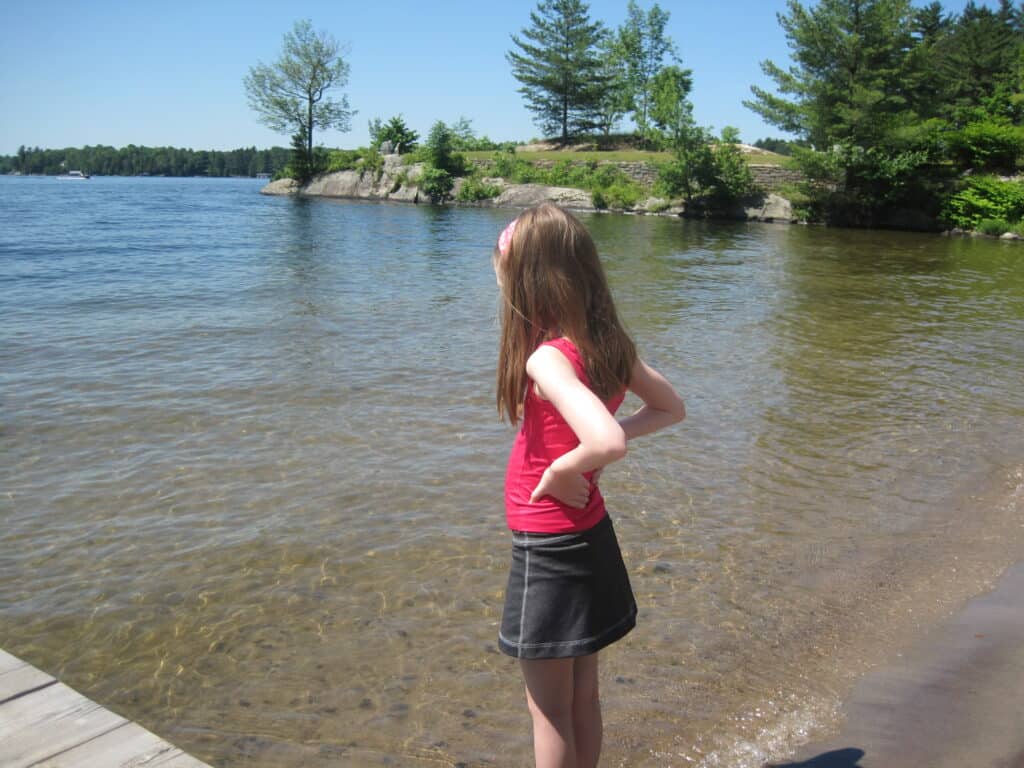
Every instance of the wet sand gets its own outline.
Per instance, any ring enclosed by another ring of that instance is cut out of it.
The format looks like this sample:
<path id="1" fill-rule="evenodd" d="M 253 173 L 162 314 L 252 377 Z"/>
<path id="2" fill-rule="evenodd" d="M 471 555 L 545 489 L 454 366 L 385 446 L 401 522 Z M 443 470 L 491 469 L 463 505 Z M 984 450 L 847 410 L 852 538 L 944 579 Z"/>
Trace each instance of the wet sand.
<path id="1" fill-rule="evenodd" d="M 1005 572 L 992 592 L 968 601 L 964 609 L 885 665 L 869 673 L 858 683 L 843 707 L 845 719 L 836 737 L 802 747 L 792 761 L 772 764 L 777 768 L 1008 768 L 1024 768 L 1024 563 L 1017 563 Z"/>

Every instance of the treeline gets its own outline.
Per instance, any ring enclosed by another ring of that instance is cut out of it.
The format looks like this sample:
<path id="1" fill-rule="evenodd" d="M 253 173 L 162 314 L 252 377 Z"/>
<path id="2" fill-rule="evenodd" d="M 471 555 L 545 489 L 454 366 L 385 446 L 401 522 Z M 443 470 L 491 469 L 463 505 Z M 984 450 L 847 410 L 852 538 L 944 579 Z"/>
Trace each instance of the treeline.
<path id="1" fill-rule="evenodd" d="M 775 94 L 756 86 L 747 105 L 770 123 L 799 138 L 790 148 L 796 164 L 811 181 L 796 200 L 809 218 L 856 226 L 907 226 L 909 211 L 923 227 L 929 222 L 994 232 L 1019 229 L 1024 210 L 1024 183 L 1000 177 L 1015 175 L 1024 154 L 1024 6 L 1003 0 L 993 9 L 968 2 L 961 14 L 947 14 L 938 1 L 917 8 L 908 0 L 820 0 L 812 7 L 790 0 L 787 13 L 778 15 L 792 54 L 789 65 L 764 62 L 761 68 L 775 83 Z"/>
<path id="2" fill-rule="evenodd" d="M 55 175 L 71 170 L 79 170 L 92 175 L 137 176 L 142 175 L 159 176 L 254 177 L 260 174 L 274 175 L 286 165 L 290 157 L 290 150 L 278 147 L 261 150 L 254 147 L 223 151 L 129 145 L 120 149 L 109 146 L 96 145 L 79 148 L 49 149 L 20 147 L 15 156 L 0 156 L 0 173 Z"/>

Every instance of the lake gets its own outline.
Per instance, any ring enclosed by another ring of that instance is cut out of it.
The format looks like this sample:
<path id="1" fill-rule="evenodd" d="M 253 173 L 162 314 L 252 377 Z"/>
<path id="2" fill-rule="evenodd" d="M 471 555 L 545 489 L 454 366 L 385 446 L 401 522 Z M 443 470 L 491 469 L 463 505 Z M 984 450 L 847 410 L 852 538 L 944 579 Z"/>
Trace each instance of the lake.
<path id="1" fill-rule="evenodd" d="M 0 646 L 216 766 L 530 765 L 529 723 L 516 662 L 497 653 L 496 641 L 510 542 L 503 520 L 502 481 L 512 432 L 497 420 L 493 393 L 499 307 L 489 254 L 511 211 L 263 197 L 255 180 L 94 178 L 84 184 L 5 176 L 0 184 Z M 987 586 L 1024 551 L 1024 247 L 1013 243 L 902 233 L 582 214 L 601 251 L 622 316 L 644 357 L 675 383 L 689 406 L 686 423 L 636 444 L 602 479 L 640 607 L 638 629 L 603 655 L 604 765 L 753 767 L 836 725 L 839 701 L 862 673 Z"/>

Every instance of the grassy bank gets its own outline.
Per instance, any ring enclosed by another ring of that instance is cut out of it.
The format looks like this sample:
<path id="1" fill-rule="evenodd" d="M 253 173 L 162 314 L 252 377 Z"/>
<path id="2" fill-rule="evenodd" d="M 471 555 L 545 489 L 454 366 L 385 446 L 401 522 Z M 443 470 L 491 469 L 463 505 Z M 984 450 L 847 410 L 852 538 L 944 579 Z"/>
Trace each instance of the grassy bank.
<path id="1" fill-rule="evenodd" d="M 672 159 L 672 153 L 659 151 L 628 150 L 588 151 L 556 150 L 520 150 L 516 156 L 528 161 L 546 161 L 607 162 L 611 163 L 628 162 L 666 163 Z M 759 151 L 743 154 L 749 164 L 784 165 L 788 158 L 784 155 L 758 150 Z M 463 153 L 470 160 L 491 160 L 495 156 L 495 151 L 473 151 Z"/>

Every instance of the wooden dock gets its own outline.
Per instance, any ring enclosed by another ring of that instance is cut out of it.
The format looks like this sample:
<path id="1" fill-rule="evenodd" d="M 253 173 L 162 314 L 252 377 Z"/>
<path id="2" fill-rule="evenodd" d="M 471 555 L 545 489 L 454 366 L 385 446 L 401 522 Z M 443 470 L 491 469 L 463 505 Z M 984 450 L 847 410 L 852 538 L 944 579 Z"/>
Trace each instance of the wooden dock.
<path id="1" fill-rule="evenodd" d="M 20 659 L 0 650 L 0 765 L 4 768 L 161 768 L 211 768 L 206 764 L 193 758 L 149 731 L 102 707 Z"/>

